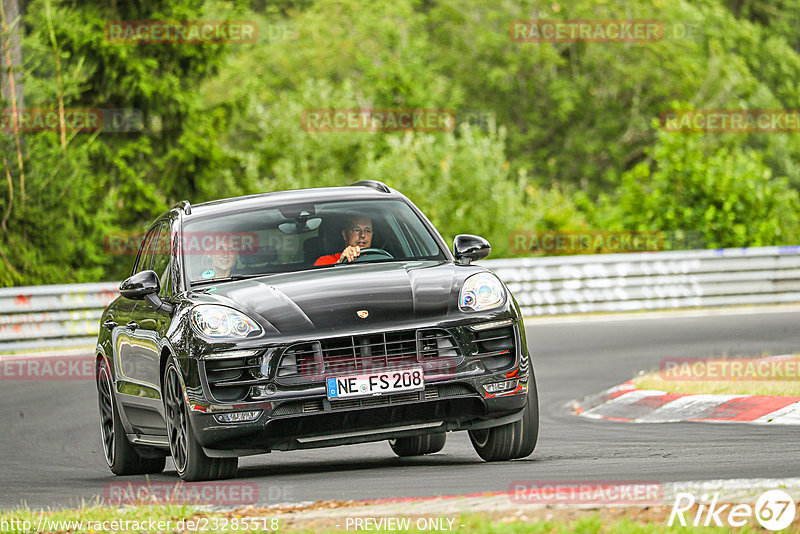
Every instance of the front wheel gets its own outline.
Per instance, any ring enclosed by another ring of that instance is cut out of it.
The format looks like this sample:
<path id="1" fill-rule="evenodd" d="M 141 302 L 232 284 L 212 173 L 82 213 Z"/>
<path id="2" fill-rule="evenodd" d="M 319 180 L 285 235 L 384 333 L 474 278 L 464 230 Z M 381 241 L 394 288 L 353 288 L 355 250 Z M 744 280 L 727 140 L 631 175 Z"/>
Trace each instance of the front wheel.
<path id="1" fill-rule="evenodd" d="M 522 418 L 516 422 L 492 428 L 469 431 L 469 436 L 474 448 L 480 457 L 486 461 L 502 461 L 529 456 L 535 448 L 538 438 L 539 415 L 538 410 L 538 398 L 534 376 L 532 372 L 529 381 L 526 404 Z"/>
<path id="2" fill-rule="evenodd" d="M 113 393 L 111 373 L 109 365 L 105 359 L 100 359 L 96 369 L 96 380 L 100 418 L 100 427 L 103 450 L 107 465 L 114 474 L 119 476 L 149 474 L 156 474 L 162 472 L 165 466 L 165 457 L 148 458 L 140 456 L 134 447 L 127 438 L 120 417 L 118 409 Z"/>
<path id="3" fill-rule="evenodd" d="M 429 434 L 417 436 L 406 437 L 390 440 L 389 441 L 390 446 L 397 456 L 402 457 L 409 457 L 435 453 L 442 450 L 446 441 L 446 434 L 442 431 L 441 433 Z"/>
<path id="4" fill-rule="evenodd" d="M 174 360 L 170 358 L 164 373 L 163 384 L 165 411 L 170 449 L 178 475 L 185 481 L 217 480 L 235 477 L 238 469 L 238 458 L 211 458 L 206 455 L 194 436 L 185 399 L 179 370 Z"/>

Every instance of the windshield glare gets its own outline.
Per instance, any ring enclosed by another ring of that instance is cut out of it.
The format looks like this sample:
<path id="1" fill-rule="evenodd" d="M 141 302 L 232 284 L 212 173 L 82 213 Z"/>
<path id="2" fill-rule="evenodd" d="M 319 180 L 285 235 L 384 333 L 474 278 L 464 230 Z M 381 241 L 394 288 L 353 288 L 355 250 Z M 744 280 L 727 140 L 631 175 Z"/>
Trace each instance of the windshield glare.
<path id="1" fill-rule="evenodd" d="M 347 262 L 338 260 L 347 246 L 359 247 L 360 253 L 355 262 L 369 262 L 441 259 L 445 257 L 436 240 L 409 205 L 397 200 L 331 202 L 278 207 L 231 213 L 188 222 L 184 227 L 181 248 L 189 279 L 195 284 L 206 281 L 321 268 L 333 265 L 341 266 Z"/>

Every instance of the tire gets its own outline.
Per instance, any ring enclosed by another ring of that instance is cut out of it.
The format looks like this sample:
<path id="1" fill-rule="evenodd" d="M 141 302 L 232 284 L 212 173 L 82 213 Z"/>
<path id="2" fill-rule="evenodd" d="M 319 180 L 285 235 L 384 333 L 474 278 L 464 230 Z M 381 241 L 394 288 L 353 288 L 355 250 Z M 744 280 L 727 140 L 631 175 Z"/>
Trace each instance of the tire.
<path id="1" fill-rule="evenodd" d="M 409 457 L 435 453 L 442 450 L 446 441 L 446 434 L 443 432 L 438 433 L 400 438 L 393 440 L 389 440 L 389 444 L 397 456 L 402 457 Z"/>
<path id="2" fill-rule="evenodd" d="M 534 377 L 531 373 L 525 408 L 521 419 L 513 423 L 481 430 L 470 430 L 469 434 L 473 447 L 481 458 L 486 461 L 503 461 L 530 456 L 535 448 L 538 438 L 539 416 L 537 391 Z"/>
<path id="3" fill-rule="evenodd" d="M 150 474 L 156 474 L 163 471 L 166 461 L 165 457 L 148 458 L 140 456 L 128 439 L 121 421 L 116 401 L 113 394 L 113 390 L 110 367 L 105 359 L 100 359 L 96 368 L 96 381 L 98 393 L 98 402 L 100 414 L 100 434 L 105 460 L 113 474 L 120 476 Z"/>
<path id="4" fill-rule="evenodd" d="M 212 458 L 207 456 L 195 438 L 191 423 L 180 377 L 180 372 L 173 358 L 171 357 L 164 370 L 163 385 L 163 395 L 169 444 L 174 463 L 179 476 L 183 481 L 197 481 L 226 479 L 235 477 L 238 469 L 238 458 Z"/>

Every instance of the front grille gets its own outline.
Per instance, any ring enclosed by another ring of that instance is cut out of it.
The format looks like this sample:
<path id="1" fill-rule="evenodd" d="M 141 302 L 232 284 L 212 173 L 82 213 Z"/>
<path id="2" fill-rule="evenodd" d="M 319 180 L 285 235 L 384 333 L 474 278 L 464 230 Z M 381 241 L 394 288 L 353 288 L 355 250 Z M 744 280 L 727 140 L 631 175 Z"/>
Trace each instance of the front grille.
<path id="1" fill-rule="evenodd" d="M 415 401 L 419 400 L 419 392 L 409 392 L 411 393 L 399 394 L 392 396 L 393 402 L 404 402 Z M 432 390 L 435 388 L 431 388 Z"/>
<path id="2" fill-rule="evenodd" d="M 253 391 L 252 387 L 266 384 L 271 375 L 284 385 L 297 385 L 323 381 L 325 377 L 368 372 L 377 372 L 410 367 L 422 367 L 426 376 L 453 374 L 464 358 L 455 339 L 447 330 L 439 328 L 422 329 L 338 337 L 293 344 L 282 349 L 268 348 L 265 354 L 246 357 L 231 357 L 219 356 L 199 361 L 201 374 L 205 375 L 210 393 L 214 400 L 222 402 L 234 402 L 246 400 Z M 279 354 L 278 363 L 272 370 L 275 361 L 274 354 Z"/>
<path id="3" fill-rule="evenodd" d="M 260 356 L 253 356 L 244 358 L 240 357 L 235 358 L 213 359 L 203 360 L 203 364 L 209 387 L 214 398 L 220 401 L 233 401 L 242 399 L 247 393 L 251 385 L 263 382 L 264 377 L 261 373 L 261 364 L 262 360 Z"/>
<path id="4" fill-rule="evenodd" d="M 302 407 L 302 413 L 308 413 L 320 411 L 324 409 L 323 403 L 321 399 L 314 399 L 316 400 L 311 400 L 303 402 Z"/>
<path id="5" fill-rule="evenodd" d="M 473 332 L 474 337 L 471 343 L 470 350 L 471 356 L 482 358 L 483 365 L 492 370 L 498 370 L 509 366 L 513 364 L 515 360 L 515 345 L 516 341 L 515 330 L 513 324 L 508 326 Z"/>
<path id="6" fill-rule="evenodd" d="M 330 401 L 331 410 L 336 411 L 400 404 L 411 402 L 429 400 L 474 394 L 474 390 L 463 384 L 448 384 L 439 386 L 429 386 L 423 391 L 381 396 Z M 274 410 L 272 416 L 294 415 L 303 413 L 324 412 L 324 403 L 322 398 L 313 400 L 299 401 L 291 401 L 283 403 Z"/>
<path id="7" fill-rule="evenodd" d="M 440 398 L 468 395 L 475 392 L 470 388 L 462 384 L 447 384 L 439 386 L 429 386 L 423 391 L 384 396 L 373 397 L 369 397 L 358 399 L 349 399 L 341 401 L 331 401 L 331 409 L 336 410 L 363 408 L 373 406 L 391 404 L 398 404 L 423 400 L 434 400 Z"/>
<path id="8" fill-rule="evenodd" d="M 383 405 L 390 404 L 391 399 L 386 396 L 376 396 L 378 397 L 373 397 L 361 399 L 361 406 L 364 407 L 378 406 Z"/>
<path id="9" fill-rule="evenodd" d="M 361 399 L 351 399 L 349 400 L 344 400 L 335 402 L 331 404 L 332 409 L 348 409 L 357 408 L 361 407 Z"/>
<path id="10" fill-rule="evenodd" d="M 431 328 L 396 332 L 387 332 L 325 339 L 294 344 L 284 350 L 275 372 L 276 379 L 283 382 L 310 381 L 321 381 L 324 377 L 363 372 L 372 372 L 421 365 L 427 373 L 455 367 L 462 360 L 458 345 L 452 335 L 444 329 Z"/>
<path id="11" fill-rule="evenodd" d="M 495 356 L 514 352 L 514 326 L 506 326 L 482 331 L 475 331 L 473 343 L 473 355 L 482 357 Z"/>

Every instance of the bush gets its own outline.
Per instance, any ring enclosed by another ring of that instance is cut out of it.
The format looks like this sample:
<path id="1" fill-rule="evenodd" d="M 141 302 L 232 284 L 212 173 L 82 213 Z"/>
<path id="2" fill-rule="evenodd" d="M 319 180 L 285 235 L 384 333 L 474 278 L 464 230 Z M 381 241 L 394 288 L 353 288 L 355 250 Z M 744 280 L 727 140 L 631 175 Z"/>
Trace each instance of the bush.
<path id="1" fill-rule="evenodd" d="M 800 220 L 797 209 L 799 193 L 788 186 L 786 178 L 774 178 L 758 153 L 747 148 L 702 146 L 698 134 L 661 132 L 655 147 L 649 151 L 649 159 L 623 174 L 617 194 L 606 198 L 603 203 L 604 213 L 601 217 L 626 229 L 688 232 L 697 230 L 701 232 L 707 248 L 788 244 L 797 242 Z"/>

